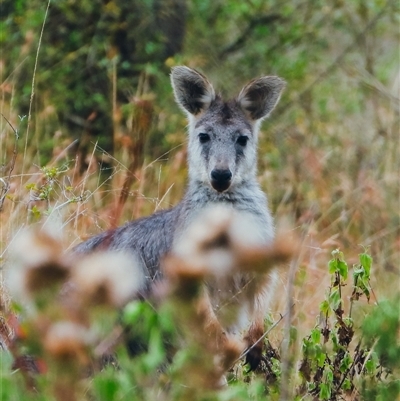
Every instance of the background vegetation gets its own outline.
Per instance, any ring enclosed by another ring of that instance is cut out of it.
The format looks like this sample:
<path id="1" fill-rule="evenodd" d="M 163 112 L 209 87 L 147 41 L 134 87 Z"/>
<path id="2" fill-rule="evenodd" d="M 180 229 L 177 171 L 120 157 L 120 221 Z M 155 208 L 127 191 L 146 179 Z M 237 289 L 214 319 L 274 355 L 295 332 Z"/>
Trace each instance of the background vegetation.
<path id="1" fill-rule="evenodd" d="M 365 294 L 351 307 L 355 334 L 352 353 L 362 335 L 362 322 L 374 322 L 364 330 L 371 352 L 394 348 L 398 321 L 400 241 L 399 188 L 399 7 L 397 1 L 348 1 L 274 0 L 230 1 L 217 0 L 81 1 L 3 0 L 1 6 L 0 49 L 0 137 L 1 142 L 0 201 L 0 254 L 5 261 L 16 234 L 25 226 L 57 226 L 65 249 L 102 230 L 177 203 L 184 192 L 186 176 L 185 118 L 174 103 L 168 75 L 171 66 L 184 64 L 203 71 L 225 95 L 234 96 L 249 79 L 264 74 L 279 75 L 289 83 L 278 107 L 263 125 L 259 144 L 259 180 L 268 197 L 277 225 L 287 225 L 301 240 L 301 249 L 290 269 L 284 270 L 270 321 L 277 321 L 293 303 L 289 324 L 282 322 L 269 333 L 271 348 L 281 353 L 287 366 L 281 379 L 278 366 L 275 387 L 265 378 L 265 371 L 241 377 L 225 392 L 197 396 L 201 399 L 270 399 L 322 396 L 302 386 L 297 366 L 308 359 L 300 354 L 303 339 L 310 337 L 315 344 L 323 341 L 311 332 L 318 324 L 326 291 L 335 287 L 326 268 L 333 249 L 341 249 L 349 266 L 360 266 L 359 254 L 364 253 L 363 244 L 374 259 L 374 269 L 367 281 L 373 290 L 368 304 Z M 156 392 L 157 385 L 150 378 L 164 358 L 156 355 L 156 362 L 149 357 L 133 367 L 127 362 L 119 373 L 107 369 L 90 381 L 92 400 L 134 399 L 130 389 L 144 387 L 137 399 L 180 398 L 179 392 Z M 24 392 L 14 392 L 20 381 L 2 358 L 3 399 L 22 399 Z M 391 399 L 366 385 L 357 385 L 358 393 L 336 395 L 348 399 Z M 353 285 L 341 286 L 340 297 L 348 311 Z M 5 328 L 10 311 L 10 299 L 4 289 L 2 299 Z M 159 334 L 169 325 L 144 311 Z M 376 337 L 383 327 L 392 327 L 382 345 Z M 379 306 L 386 298 L 391 326 Z M 325 399 L 341 399 L 325 392 Z M 265 396 L 265 388 L 277 388 Z M 41 393 L 37 399 L 48 399 Z"/>

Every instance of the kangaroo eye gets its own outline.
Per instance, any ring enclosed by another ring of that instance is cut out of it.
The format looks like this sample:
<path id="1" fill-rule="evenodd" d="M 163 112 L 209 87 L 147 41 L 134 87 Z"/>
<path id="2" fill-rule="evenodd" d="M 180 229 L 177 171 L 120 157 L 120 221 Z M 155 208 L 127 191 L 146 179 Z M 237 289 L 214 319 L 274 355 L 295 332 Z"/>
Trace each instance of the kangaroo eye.
<path id="1" fill-rule="evenodd" d="M 205 143 L 209 141 L 210 141 L 210 136 L 208 134 L 204 133 L 201 133 L 198 135 L 200 143 Z"/>
<path id="2" fill-rule="evenodd" d="M 246 136 L 243 135 L 239 136 L 237 140 L 237 144 L 239 144 L 241 146 L 246 146 L 247 142 L 249 138 Z"/>

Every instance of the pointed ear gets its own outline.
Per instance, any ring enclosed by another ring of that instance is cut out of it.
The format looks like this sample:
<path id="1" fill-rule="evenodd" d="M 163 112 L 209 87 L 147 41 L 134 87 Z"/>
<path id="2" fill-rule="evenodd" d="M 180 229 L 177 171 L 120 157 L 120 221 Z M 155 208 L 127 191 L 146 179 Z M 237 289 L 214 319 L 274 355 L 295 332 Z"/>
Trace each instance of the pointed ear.
<path id="1" fill-rule="evenodd" d="M 208 109 L 211 103 L 215 98 L 215 90 L 205 76 L 194 70 L 184 66 L 173 67 L 171 74 L 171 81 L 176 101 L 181 108 L 187 113 L 194 115 L 196 115 Z"/>
<path id="2" fill-rule="evenodd" d="M 264 76 L 266 77 L 261 77 L 252 81 L 245 86 L 240 93 L 237 99 L 241 107 L 252 120 L 258 120 L 266 118 L 274 108 L 278 102 L 283 89 L 285 85 L 285 81 L 278 77 L 274 76 Z"/>

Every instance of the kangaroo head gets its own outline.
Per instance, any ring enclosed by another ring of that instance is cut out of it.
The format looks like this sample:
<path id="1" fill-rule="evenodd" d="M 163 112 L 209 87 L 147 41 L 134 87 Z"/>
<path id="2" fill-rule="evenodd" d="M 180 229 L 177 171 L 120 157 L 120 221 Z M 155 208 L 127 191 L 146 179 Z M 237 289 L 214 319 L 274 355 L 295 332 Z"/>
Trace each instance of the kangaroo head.
<path id="1" fill-rule="evenodd" d="M 188 150 L 189 176 L 189 182 L 209 186 L 219 193 L 225 192 L 247 181 L 254 179 L 256 174 L 258 132 L 261 121 L 268 116 L 278 102 L 285 83 L 280 77 L 268 76 L 255 79 L 247 84 L 235 99 L 225 102 L 220 96 L 215 94 L 214 88 L 204 75 L 194 70 L 183 66 L 172 68 L 171 80 L 176 100 L 178 104 L 188 116 L 189 124 L 189 146 Z"/>

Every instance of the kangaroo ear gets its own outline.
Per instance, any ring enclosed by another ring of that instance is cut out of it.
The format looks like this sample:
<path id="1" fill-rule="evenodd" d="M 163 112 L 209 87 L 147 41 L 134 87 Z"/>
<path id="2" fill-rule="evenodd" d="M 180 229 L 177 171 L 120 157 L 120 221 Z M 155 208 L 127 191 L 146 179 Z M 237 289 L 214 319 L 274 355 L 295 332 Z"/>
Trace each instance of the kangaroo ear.
<path id="1" fill-rule="evenodd" d="M 261 77 L 252 81 L 245 86 L 240 93 L 237 99 L 241 107 L 252 120 L 258 120 L 266 118 L 274 108 L 278 102 L 283 89 L 285 85 L 285 81 L 278 77 L 274 76 L 264 76 L 266 77 Z"/>
<path id="2" fill-rule="evenodd" d="M 194 70 L 184 66 L 173 67 L 171 74 L 171 81 L 176 101 L 181 108 L 186 112 L 193 115 L 196 115 L 208 109 L 211 103 L 215 98 L 215 91 L 211 84 L 206 78 L 205 76 Z"/>

